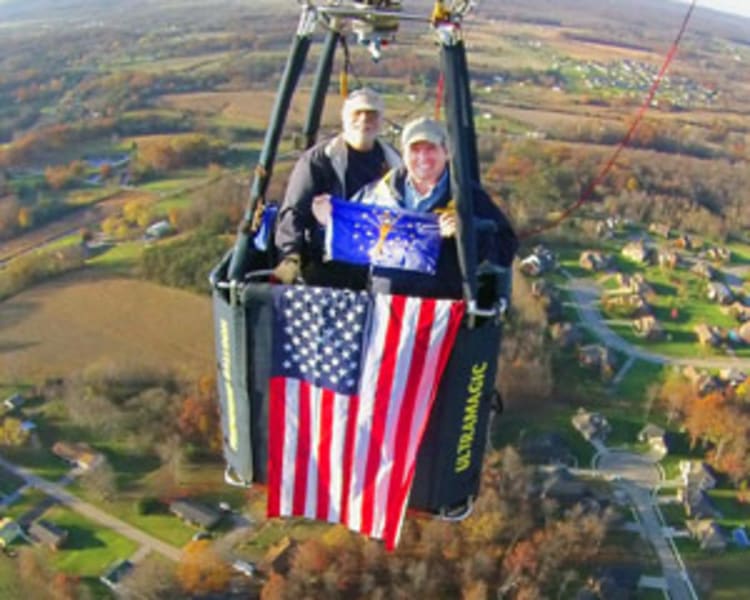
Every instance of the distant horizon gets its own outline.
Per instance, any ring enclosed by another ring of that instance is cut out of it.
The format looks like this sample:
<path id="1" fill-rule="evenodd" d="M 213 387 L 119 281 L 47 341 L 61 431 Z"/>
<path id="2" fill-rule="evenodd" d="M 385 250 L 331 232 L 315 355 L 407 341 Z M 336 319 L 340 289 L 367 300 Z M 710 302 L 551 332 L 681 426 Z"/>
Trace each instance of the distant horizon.
<path id="1" fill-rule="evenodd" d="M 726 13 L 750 17 L 750 0 L 698 0 L 696 6 L 697 7 L 715 10 Z M 673 1 L 688 4 L 692 0 L 670 0 Z"/>
<path id="2" fill-rule="evenodd" d="M 710 9 L 726 13 L 738 15 L 746 17 L 750 17 L 750 0 L 698 0 L 696 6 L 698 7 Z M 693 0 L 666 0 L 670 2 L 688 4 Z M 0 5 L 7 4 L 12 0 L 0 0 Z M 628 0 L 619 0 L 624 2 Z"/>

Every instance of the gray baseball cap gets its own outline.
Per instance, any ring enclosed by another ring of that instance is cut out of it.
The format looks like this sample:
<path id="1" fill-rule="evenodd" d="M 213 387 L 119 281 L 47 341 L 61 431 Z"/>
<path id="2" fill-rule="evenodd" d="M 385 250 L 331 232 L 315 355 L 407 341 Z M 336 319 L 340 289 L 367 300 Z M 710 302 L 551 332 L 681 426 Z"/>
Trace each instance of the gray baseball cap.
<path id="1" fill-rule="evenodd" d="M 433 119 L 422 117 L 411 121 L 404 127 L 401 138 L 402 148 L 404 149 L 411 144 L 420 141 L 425 141 L 445 147 L 447 147 L 447 132 L 443 125 Z"/>
<path id="2" fill-rule="evenodd" d="M 352 111 L 357 110 L 374 111 L 382 114 L 384 111 L 384 104 L 380 95 L 370 88 L 364 88 L 356 89 L 348 95 L 344 103 L 344 111 Z"/>

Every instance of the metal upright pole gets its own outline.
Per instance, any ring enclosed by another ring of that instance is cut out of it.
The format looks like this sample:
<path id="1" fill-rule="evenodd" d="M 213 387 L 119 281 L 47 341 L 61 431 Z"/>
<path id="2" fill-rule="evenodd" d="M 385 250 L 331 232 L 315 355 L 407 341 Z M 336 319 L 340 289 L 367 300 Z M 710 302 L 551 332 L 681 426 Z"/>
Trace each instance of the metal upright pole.
<path id="1" fill-rule="evenodd" d="M 333 29 L 329 29 L 326 35 L 322 52 L 319 61 L 312 89 L 303 133 L 305 140 L 305 148 L 309 148 L 315 144 L 320 124 L 324 104 L 330 81 L 335 53 L 335 50 L 341 36 L 339 32 Z"/>
<path id="2" fill-rule="evenodd" d="M 264 197 L 270 180 L 279 143 L 292 97 L 305 63 L 315 25 L 315 12 L 306 5 L 303 9 L 298 27 L 279 86 L 262 150 L 253 177 L 248 205 L 242 222 L 239 227 L 238 233 L 227 274 L 229 281 L 241 281 L 245 274 L 252 231 L 253 219 L 259 204 Z"/>
<path id="3" fill-rule="evenodd" d="M 473 225 L 474 219 L 473 194 L 472 189 L 476 184 L 474 174 L 478 172 L 478 167 L 473 164 L 476 160 L 475 137 L 466 67 L 465 48 L 455 28 L 446 28 L 445 32 L 440 32 L 442 66 L 445 78 L 445 110 L 450 142 L 451 189 L 457 210 L 457 245 L 459 264 L 461 270 L 463 295 L 470 307 L 475 307 L 477 294 L 477 261 L 476 236 Z"/>

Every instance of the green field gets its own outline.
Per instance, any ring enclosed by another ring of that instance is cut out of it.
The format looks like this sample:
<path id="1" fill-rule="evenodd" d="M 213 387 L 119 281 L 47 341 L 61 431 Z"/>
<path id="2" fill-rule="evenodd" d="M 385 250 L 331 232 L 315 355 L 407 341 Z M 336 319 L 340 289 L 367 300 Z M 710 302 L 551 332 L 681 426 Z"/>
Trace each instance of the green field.
<path id="1" fill-rule="evenodd" d="M 78 514 L 66 508 L 58 506 L 47 511 L 43 518 L 68 531 L 68 539 L 60 550 L 52 554 L 51 561 L 55 569 L 72 575 L 98 577 L 109 564 L 115 561 L 128 558 L 138 549 L 138 544 L 108 529 L 95 524 Z"/>
<path id="2" fill-rule="evenodd" d="M 131 275 L 133 269 L 141 255 L 143 248 L 143 241 L 129 241 L 118 243 L 101 254 L 87 261 L 88 265 L 116 274 L 123 275 Z"/>

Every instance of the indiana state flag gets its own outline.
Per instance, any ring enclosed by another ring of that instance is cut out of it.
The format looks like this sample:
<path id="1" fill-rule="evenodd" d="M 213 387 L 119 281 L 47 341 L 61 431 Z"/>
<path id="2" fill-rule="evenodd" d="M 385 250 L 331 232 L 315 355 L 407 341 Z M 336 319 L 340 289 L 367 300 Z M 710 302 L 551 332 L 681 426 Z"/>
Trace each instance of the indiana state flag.
<path id="1" fill-rule="evenodd" d="M 332 198 L 332 214 L 325 233 L 326 254 L 329 259 L 357 264 L 391 268 L 435 274 L 441 241 L 437 215 L 378 206 L 360 204 Z"/>

